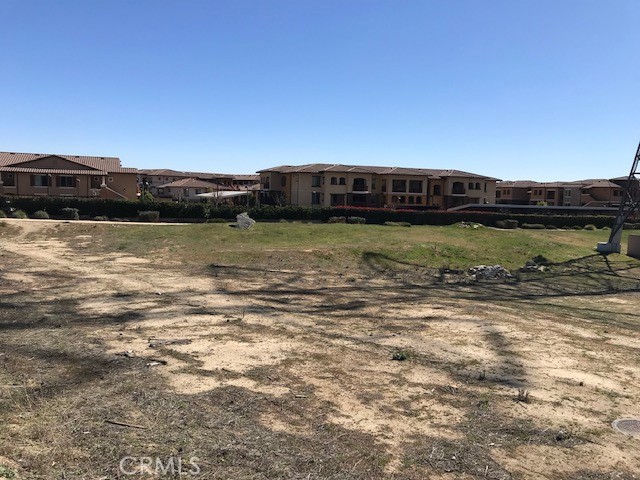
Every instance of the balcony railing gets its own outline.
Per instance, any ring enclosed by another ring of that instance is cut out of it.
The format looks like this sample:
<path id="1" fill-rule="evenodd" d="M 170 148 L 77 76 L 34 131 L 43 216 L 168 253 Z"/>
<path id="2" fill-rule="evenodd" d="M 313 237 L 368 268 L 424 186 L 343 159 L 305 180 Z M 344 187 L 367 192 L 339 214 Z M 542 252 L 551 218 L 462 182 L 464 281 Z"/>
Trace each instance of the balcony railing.
<path id="1" fill-rule="evenodd" d="M 354 184 L 352 188 L 352 191 L 357 192 L 363 192 L 368 190 L 367 185 L 365 184 Z"/>

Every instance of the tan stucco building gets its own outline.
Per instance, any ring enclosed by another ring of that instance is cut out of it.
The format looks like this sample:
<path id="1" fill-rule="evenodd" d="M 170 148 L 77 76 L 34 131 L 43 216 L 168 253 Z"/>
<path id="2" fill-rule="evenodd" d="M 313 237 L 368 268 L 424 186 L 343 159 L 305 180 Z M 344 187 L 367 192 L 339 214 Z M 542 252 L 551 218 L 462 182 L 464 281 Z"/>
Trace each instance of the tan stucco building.
<path id="1" fill-rule="evenodd" d="M 511 181 L 497 182 L 496 203 L 500 204 L 523 205 L 531 205 L 544 204 L 550 206 L 581 207 L 610 207 L 619 205 L 623 190 L 622 186 L 609 180 L 603 179 L 590 179 L 570 182 L 545 182 L 523 181 Z"/>
<path id="2" fill-rule="evenodd" d="M 360 166 L 329 164 L 309 164 L 297 166 L 280 166 L 259 171 L 261 183 L 262 201 L 287 205 L 336 207 L 340 206 L 420 208 L 446 208 L 467 204 L 484 204 L 495 203 L 495 187 L 497 179 L 472 173 L 455 170 L 427 169 L 392 167 Z"/>
<path id="3" fill-rule="evenodd" d="M 137 196 L 137 169 L 122 167 L 118 157 L 103 157 L 9 152 L 0 152 L 0 194 L 5 195 L 34 196 L 56 196 L 102 198 L 135 200 Z"/>

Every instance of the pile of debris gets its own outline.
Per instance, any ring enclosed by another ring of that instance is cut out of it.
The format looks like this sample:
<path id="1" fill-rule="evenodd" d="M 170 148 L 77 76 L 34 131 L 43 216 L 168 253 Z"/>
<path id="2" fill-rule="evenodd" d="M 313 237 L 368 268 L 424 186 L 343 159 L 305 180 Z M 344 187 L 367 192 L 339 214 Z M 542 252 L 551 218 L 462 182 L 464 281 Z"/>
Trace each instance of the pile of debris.
<path id="1" fill-rule="evenodd" d="M 471 228 L 476 229 L 485 227 L 483 226 L 485 225 L 479 223 L 473 222 L 468 222 L 462 221 L 455 224 L 460 228 Z"/>
<path id="2" fill-rule="evenodd" d="M 469 268 L 467 272 L 468 278 L 473 281 L 484 280 L 503 280 L 512 279 L 513 277 L 509 270 L 498 264 L 493 266 L 481 265 Z"/>

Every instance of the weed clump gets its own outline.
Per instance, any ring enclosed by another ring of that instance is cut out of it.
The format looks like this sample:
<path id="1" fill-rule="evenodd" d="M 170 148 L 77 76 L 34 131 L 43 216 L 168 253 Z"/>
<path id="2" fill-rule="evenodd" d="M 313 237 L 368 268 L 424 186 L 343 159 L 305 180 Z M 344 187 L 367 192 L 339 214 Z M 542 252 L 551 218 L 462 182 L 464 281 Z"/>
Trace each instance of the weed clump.
<path id="1" fill-rule="evenodd" d="M 397 361 L 404 361 L 408 359 L 410 355 L 408 351 L 402 350 L 396 350 L 392 355 L 392 360 Z"/>
<path id="2" fill-rule="evenodd" d="M 531 402 L 530 392 L 526 389 L 519 388 L 518 391 L 516 398 L 516 401 L 528 404 L 529 403 Z"/>
<path id="3" fill-rule="evenodd" d="M 27 214 L 22 210 L 16 210 L 11 213 L 11 217 L 14 218 L 20 219 L 24 219 L 28 218 Z"/>

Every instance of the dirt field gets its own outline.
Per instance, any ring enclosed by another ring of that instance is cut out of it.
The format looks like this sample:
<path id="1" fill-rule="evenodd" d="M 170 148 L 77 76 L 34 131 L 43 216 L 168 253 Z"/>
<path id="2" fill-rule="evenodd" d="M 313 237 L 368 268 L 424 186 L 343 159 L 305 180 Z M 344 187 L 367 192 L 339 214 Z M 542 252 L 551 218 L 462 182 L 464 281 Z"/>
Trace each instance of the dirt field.
<path id="1" fill-rule="evenodd" d="M 312 246 L 253 250 L 229 264 L 229 245 L 210 244 L 211 262 L 194 261 L 194 251 L 166 240 L 125 246 L 112 239 L 114 229 L 153 229 L 157 227 L 8 221 L 0 229 L 0 478 L 37 479 L 191 478 L 177 473 L 135 471 L 134 461 L 122 472 L 123 457 L 194 458 L 200 472 L 192 478 L 396 479 L 639 479 L 640 440 L 615 432 L 609 424 L 618 417 L 640 416 L 640 262 L 621 256 L 581 255 L 551 264 L 548 272 L 523 273 L 514 281 L 469 283 L 425 265 L 397 260 L 374 250 L 336 262 L 331 250 Z M 383 236 L 386 228 L 369 226 L 373 235 Z M 199 228 L 231 229 L 224 225 L 206 225 Z M 431 227 L 413 227 L 415 236 Z M 522 265 L 530 252 L 522 251 Z"/>

